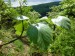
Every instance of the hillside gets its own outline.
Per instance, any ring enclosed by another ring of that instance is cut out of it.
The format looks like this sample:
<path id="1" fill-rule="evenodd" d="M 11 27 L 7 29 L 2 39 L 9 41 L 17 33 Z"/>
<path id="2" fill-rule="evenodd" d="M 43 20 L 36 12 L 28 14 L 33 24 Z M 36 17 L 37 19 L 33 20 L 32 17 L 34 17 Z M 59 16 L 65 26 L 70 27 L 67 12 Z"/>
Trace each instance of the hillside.
<path id="1" fill-rule="evenodd" d="M 42 4 L 32 6 L 33 9 L 41 14 L 41 16 L 45 16 L 47 12 L 49 12 L 51 7 L 54 6 L 58 6 L 60 1 L 56 2 L 53 2 Z"/>

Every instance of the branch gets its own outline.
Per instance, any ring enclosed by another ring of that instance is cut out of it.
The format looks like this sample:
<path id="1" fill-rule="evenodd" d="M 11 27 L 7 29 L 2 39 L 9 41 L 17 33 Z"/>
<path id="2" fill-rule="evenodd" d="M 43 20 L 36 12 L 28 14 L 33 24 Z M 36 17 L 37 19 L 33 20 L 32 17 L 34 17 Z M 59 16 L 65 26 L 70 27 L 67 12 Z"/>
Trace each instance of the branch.
<path id="1" fill-rule="evenodd" d="M 23 37 L 22 36 L 24 30 L 24 26 L 23 21 L 22 19 L 22 31 L 20 36 L 15 39 L 12 40 L 4 44 L 0 45 L 0 48 L 5 45 L 9 44 L 19 39 L 23 42 L 26 42 L 27 45 L 29 45 L 27 41 L 23 41 L 22 39 Z M 22 13 L 22 9 L 20 4 L 21 15 Z M 25 37 L 27 37 L 26 35 Z M 21 37 L 22 37 L 22 38 L 21 38 Z"/>
<path id="2" fill-rule="evenodd" d="M 22 37 L 17 37 L 17 38 L 10 41 L 8 43 L 2 44 L 2 46 L 5 45 L 9 44 L 19 39 L 25 38 L 24 37 L 20 38 Z M 26 37 L 28 36 L 24 36 Z"/>
<path id="3" fill-rule="evenodd" d="M 30 41 L 29 43 L 26 38 L 24 41 L 22 38 L 28 37 L 26 36 L 23 37 L 17 37 L 17 38 L 10 41 L 4 44 L 0 45 L 0 48 L 2 48 L 2 46 L 9 44 L 19 39 L 20 40 L 25 44 L 29 46 Z"/>

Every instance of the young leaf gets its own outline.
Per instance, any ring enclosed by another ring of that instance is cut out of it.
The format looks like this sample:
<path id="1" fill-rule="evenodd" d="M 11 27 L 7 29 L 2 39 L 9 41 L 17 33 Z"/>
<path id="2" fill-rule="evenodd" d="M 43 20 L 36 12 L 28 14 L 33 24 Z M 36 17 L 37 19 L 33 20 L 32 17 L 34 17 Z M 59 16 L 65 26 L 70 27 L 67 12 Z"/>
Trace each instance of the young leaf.
<path id="1" fill-rule="evenodd" d="M 22 36 L 26 35 L 24 34 L 25 32 L 26 34 L 25 29 L 27 29 L 28 25 L 28 22 L 24 20 L 23 23 L 23 25 L 21 21 L 20 20 L 18 24 L 18 21 L 14 26 L 14 27 L 16 31 L 15 33 L 18 35 L 21 35 L 23 29 L 23 32 Z M 24 30 L 23 28 L 24 26 Z"/>
<path id="2" fill-rule="evenodd" d="M 70 29 L 70 19 L 66 17 L 62 16 L 57 17 L 56 19 L 52 19 L 52 21 L 55 25 L 60 26 L 63 28 L 68 29 Z"/>
<path id="3" fill-rule="evenodd" d="M 30 27 L 28 29 L 27 34 L 31 42 L 32 42 L 38 46 L 39 46 L 39 48 L 43 50 L 47 50 L 47 49 L 50 44 L 52 40 L 52 32 L 51 28 L 47 25 L 42 23 L 37 23 L 39 24 L 34 24 L 30 25 Z"/>
<path id="4" fill-rule="evenodd" d="M 15 30 L 20 31 L 18 32 L 22 32 L 22 22 L 18 24 L 17 24 L 14 26 Z"/>

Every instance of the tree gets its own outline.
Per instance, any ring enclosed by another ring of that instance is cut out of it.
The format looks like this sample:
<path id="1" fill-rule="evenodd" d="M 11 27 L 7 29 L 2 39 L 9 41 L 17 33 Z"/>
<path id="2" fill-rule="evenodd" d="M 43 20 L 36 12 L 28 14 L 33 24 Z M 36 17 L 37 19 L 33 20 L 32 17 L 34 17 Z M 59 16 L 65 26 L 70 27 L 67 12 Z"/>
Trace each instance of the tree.
<path id="1" fill-rule="evenodd" d="M 75 14 L 75 1 L 73 0 L 64 0 L 61 2 L 61 6 L 62 12 L 60 14 L 64 15 L 73 16 L 74 18 Z"/>

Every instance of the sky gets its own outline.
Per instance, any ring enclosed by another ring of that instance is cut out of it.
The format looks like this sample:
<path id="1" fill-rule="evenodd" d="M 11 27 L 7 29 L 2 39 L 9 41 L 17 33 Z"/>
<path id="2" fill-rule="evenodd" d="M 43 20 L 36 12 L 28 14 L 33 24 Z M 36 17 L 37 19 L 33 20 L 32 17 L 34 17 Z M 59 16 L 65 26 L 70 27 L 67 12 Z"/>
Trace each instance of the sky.
<path id="1" fill-rule="evenodd" d="M 26 6 L 30 6 L 39 4 L 51 2 L 60 1 L 62 0 L 27 0 L 26 4 L 28 5 Z M 20 6 L 19 3 L 20 2 L 16 2 L 19 0 L 13 1 L 15 0 L 11 0 L 12 2 L 11 1 L 12 7 L 15 7 Z M 7 1 L 9 0 L 5 0 L 3 1 Z M 21 1 L 22 1 L 23 0 L 21 0 Z"/>
<path id="2" fill-rule="evenodd" d="M 57 1 L 61 1 L 59 0 L 27 0 L 28 5 L 35 5 L 45 3 Z"/>

